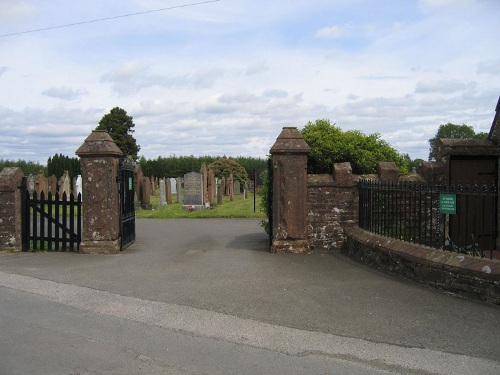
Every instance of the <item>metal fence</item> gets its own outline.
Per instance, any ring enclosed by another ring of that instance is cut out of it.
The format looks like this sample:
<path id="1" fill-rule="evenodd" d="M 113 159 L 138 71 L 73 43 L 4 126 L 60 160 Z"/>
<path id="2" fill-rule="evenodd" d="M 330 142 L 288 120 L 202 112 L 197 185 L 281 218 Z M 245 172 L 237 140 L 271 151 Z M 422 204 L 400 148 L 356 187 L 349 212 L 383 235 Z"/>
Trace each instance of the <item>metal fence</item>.
<path id="1" fill-rule="evenodd" d="M 454 185 L 427 184 L 408 182 L 385 183 L 369 180 L 360 180 L 359 185 L 359 227 L 377 234 L 421 245 L 475 256 L 492 258 L 497 257 L 496 248 L 498 209 L 498 194 L 496 186 L 484 186 L 464 184 Z"/>

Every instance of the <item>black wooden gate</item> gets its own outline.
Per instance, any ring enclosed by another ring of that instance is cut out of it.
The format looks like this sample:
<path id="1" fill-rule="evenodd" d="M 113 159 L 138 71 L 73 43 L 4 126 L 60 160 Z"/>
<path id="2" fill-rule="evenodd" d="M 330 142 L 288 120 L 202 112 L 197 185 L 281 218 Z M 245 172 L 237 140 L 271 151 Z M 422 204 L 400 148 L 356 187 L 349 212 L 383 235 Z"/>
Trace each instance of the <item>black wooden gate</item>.
<path id="1" fill-rule="evenodd" d="M 27 187 L 27 177 L 23 177 L 21 189 L 22 251 L 38 250 L 59 251 L 73 251 L 78 252 L 81 240 L 82 216 L 82 205 L 81 194 L 75 197 L 73 193 L 67 194 L 63 192 L 62 196 L 57 192 L 53 195 L 50 191 L 46 196 L 43 191 L 38 195 L 35 190 L 31 195 Z"/>
<path id="2" fill-rule="evenodd" d="M 135 241 L 135 218 L 134 195 L 134 170 L 135 164 L 132 159 L 124 159 L 120 161 L 119 168 L 119 176 L 120 206 L 120 220 L 121 250 L 124 249 Z"/>

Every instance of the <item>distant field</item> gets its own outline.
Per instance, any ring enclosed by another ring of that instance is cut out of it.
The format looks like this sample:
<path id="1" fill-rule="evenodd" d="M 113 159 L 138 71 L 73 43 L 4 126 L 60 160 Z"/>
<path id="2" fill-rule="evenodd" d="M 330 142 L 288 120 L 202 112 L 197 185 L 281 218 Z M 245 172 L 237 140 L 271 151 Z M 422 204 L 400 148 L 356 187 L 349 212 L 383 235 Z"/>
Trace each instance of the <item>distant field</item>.
<path id="1" fill-rule="evenodd" d="M 192 211 L 184 210 L 182 204 L 176 203 L 176 194 L 172 196 L 173 203 L 166 206 L 159 206 L 159 191 L 156 194 L 151 197 L 152 210 L 140 209 L 136 211 L 136 218 L 226 218 L 265 218 L 265 214 L 260 211 L 259 207 L 261 199 L 258 195 L 256 198 L 256 207 L 254 213 L 254 198 L 253 193 L 249 194 L 247 199 L 243 199 L 243 195 L 235 195 L 233 203 L 229 200 L 229 196 L 223 196 L 223 203 L 211 209 L 207 209 Z"/>

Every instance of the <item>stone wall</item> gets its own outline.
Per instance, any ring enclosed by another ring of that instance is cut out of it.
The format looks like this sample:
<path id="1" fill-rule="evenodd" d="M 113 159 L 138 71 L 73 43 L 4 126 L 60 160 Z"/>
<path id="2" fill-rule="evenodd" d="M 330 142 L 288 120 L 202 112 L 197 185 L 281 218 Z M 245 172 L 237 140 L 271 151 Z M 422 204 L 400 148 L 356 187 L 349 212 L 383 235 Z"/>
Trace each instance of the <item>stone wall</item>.
<path id="1" fill-rule="evenodd" d="M 347 232 L 346 245 L 342 252 L 354 259 L 375 268 L 435 287 L 470 297 L 481 299 L 496 304 L 500 304 L 500 262 L 496 260 L 489 260 L 425 247 L 374 234 L 356 227 L 351 227 Z"/>
<path id="2" fill-rule="evenodd" d="M 358 223 L 358 192 L 356 184 L 358 177 L 352 174 L 350 163 L 339 163 L 334 165 L 334 173 L 331 175 L 316 175 L 312 174 L 308 175 L 307 185 L 307 207 L 308 239 L 311 250 L 318 251 L 340 251 L 344 243 L 346 234 L 345 233 L 346 229 Z"/>
<path id="3" fill-rule="evenodd" d="M 19 187 L 24 174 L 18 167 L 5 167 L 0 173 L 0 250 L 10 249 L 20 251 L 22 246 L 21 239 L 21 196 Z"/>

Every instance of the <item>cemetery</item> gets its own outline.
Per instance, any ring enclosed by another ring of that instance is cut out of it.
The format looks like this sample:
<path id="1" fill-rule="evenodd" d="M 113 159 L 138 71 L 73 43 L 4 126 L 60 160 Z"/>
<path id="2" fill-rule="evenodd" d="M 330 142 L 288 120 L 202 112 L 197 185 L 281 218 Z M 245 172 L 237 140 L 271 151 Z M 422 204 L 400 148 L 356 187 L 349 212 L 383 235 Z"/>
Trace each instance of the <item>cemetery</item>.
<path id="1" fill-rule="evenodd" d="M 146 176 L 139 164 L 130 161 L 129 175 L 124 175 L 123 154 L 106 130 L 94 130 L 75 153 L 80 157 L 81 177 L 68 175 L 45 177 L 43 173 L 27 177 L 16 167 L 4 168 L 0 174 L 0 213 L 3 224 L 0 233 L 0 249 L 28 250 L 37 248 L 37 215 L 33 215 L 32 234 L 20 207 L 24 204 L 40 213 L 40 227 L 50 229 L 53 225 L 72 241 L 77 243 L 77 251 L 83 253 L 117 253 L 124 249 L 125 233 L 128 239 L 127 245 L 135 241 L 135 218 L 168 218 L 235 217 L 268 218 L 267 228 L 271 241 L 270 252 L 278 253 L 342 252 L 359 261 L 431 285 L 500 303 L 499 221 L 498 198 L 499 119 L 498 108 L 488 140 L 440 140 L 439 162 L 423 163 L 414 173 L 401 175 L 395 162 L 379 162 L 376 174 L 354 175 L 350 162 L 334 163 L 330 174 L 307 174 L 308 155 L 312 150 L 296 127 L 284 127 L 270 151 L 269 185 L 264 189 L 265 197 L 255 193 L 262 188 L 250 180 L 231 173 L 221 174 L 216 165 L 203 163 L 199 171 L 192 171 L 176 178 Z M 37 198 L 54 193 L 66 199 L 81 199 L 83 210 L 81 232 L 76 232 L 45 211 Z M 461 187 L 460 179 L 483 179 L 484 186 L 480 188 Z M 480 196 L 483 203 L 466 203 L 460 204 L 462 196 Z M 32 197 L 26 203 L 18 196 L 21 184 Z M 434 202 L 443 200 L 439 193 L 445 193 L 447 207 L 441 208 Z M 434 194 L 434 188 L 427 184 L 438 184 L 437 193 L 427 201 L 421 199 Z M 56 251 L 61 240 L 58 233 L 49 243 L 54 242 Z M 483 210 L 472 210 L 466 211 L 469 205 Z M 126 226 L 124 219 L 127 215 L 131 218 Z M 369 188 L 365 198 L 362 187 Z M 262 205 L 268 210 L 265 214 L 260 210 Z M 46 245 L 43 237 L 41 249 Z M 115 184 L 119 189 L 109 189 Z M 389 190 L 397 191 L 390 196 Z"/>

